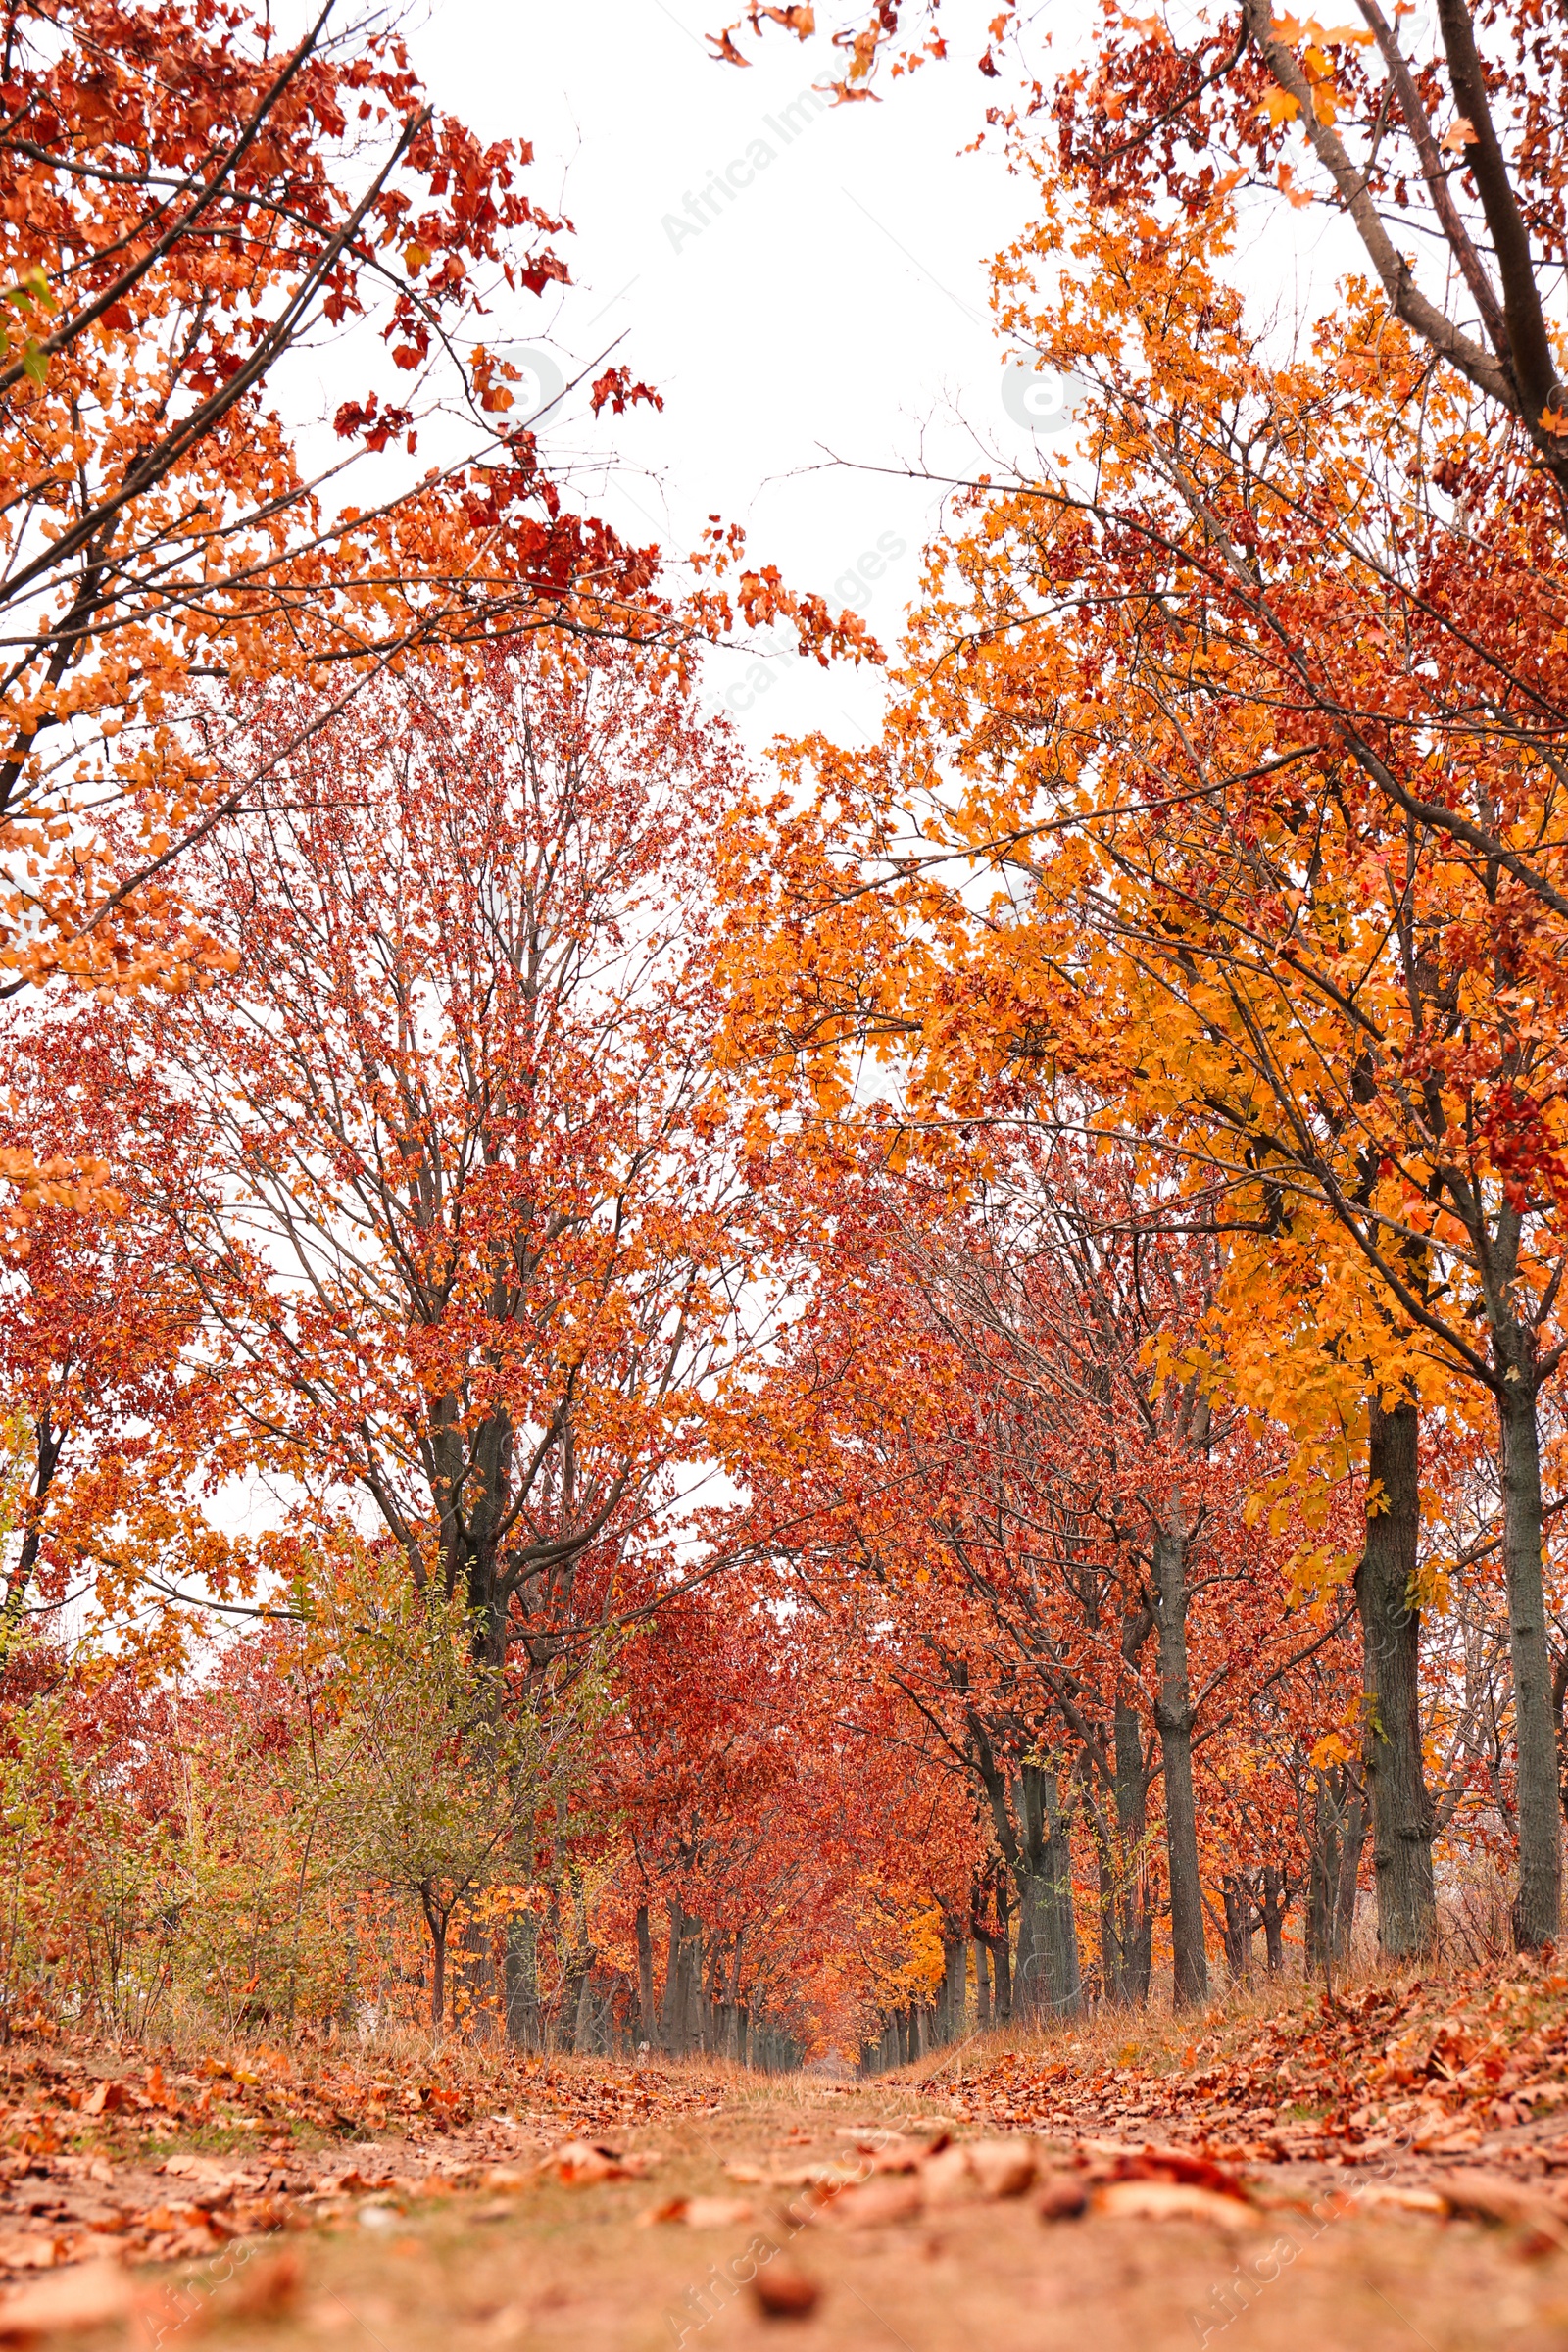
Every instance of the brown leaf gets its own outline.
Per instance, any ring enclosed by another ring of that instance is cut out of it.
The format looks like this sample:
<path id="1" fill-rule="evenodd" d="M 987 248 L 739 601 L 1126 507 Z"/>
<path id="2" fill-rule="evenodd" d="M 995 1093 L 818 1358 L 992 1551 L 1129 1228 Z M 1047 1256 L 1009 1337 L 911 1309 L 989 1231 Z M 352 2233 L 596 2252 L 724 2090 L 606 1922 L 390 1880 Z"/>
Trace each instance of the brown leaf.
<path id="1" fill-rule="evenodd" d="M 681 2217 L 687 2226 L 696 2229 L 724 2229 L 737 2227 L 753 2218 L 754 2208 L 747 2199 L 717 2196 L 694 2196 L 684 2201 L 685 2209 Z"/>
<path id="2" fill-rule="evenodd" d="M 1248 2202 L 1250 2194 L 1240 2177 L 1212 2160 L 1185 2149 L 1170 2147 L 1149 2147 L 1114 2159 L 1112 2178 L 1119 2180 L 1167 2180 L 1200 2188 Z"/>
<path id="3" fill-rule="evenodd" d="M 850 2228 L 877 2228 L 912 2219 L 924 2209 L 925 2192 L 919 2178 L 886 2178 L 844 2188 L 823 2207 L 823 2218 Z"/>
<path id="4" fill-rule="evenodd" d="M 257 2260 L 239 2273 L 233 2283 L 213 2299 L 224 2318 L 272 2319 L 292 2309 L 297 2301 L 305 2273 L 300 2253 L 288 2248 L 269 2260 Z"/>
<path id="5" fill-rule="evenodd" d="M 1022 2134 L 1014 2137 L 971 2142 L 965 2149 L 970 2169 L 984 2196 L 995 2200 L 1022 2194 L 1031 2184 L 1036 2175 L 1037 2161 L 1033 2143 Z"/>
<path id="6" fill-rule="evenodd" d="M 949 2203 L 975 2193 L 977 2183 L 969 2166 L 967 2149 L 960 2145 L 951 2145 L 928 2157 L 921 2168 L 920 2177 L 927 2201 L 933 2203 Z"/>
<path id="7" fill-rule="evenodd" d="M 1104 2184 L 1095 2192 L 1094 2204 L 1098 2211 L 1113 2218 L 1147 2220 L 1193 2220 L 1210 2223 L 1229 2231 L 1250 2226 L 1254 2217 L 1251 2207 L 1234 2197 L 1191 2184 L 1157 2180 L 1121 2180 Z"/>
<path id="8" fill-rule="evenodd" d="M 690 2200 L 682 2195 L 665 2199 L 655 2205 L 644 2210 L 637 2218 L 637 2227 L 651 2227 L 684 2222 Z"/>
<path id="9" fill-rule="evenodd" d="M 759 2271 L 752 2286 L 753 2295 L 762 2314 L 769 2319 L 798 2319 L 807 2317 L 815 2307 L 821 2296 L 820 2284 L 808 2274 L 785 2260 L 776 2257 Z"/>
<path id="10" fill-rule="evenodd" d="M 61 2247 L 54 2235 L 41 2232 L 30 2232 L 0 2238 L 0 2266 L 13 2270 L 53 2268 Z"/>
<path id="11" fill-rule="evenodd" d="M 922 2144 L 903 2133 L 891 2132 L 867 2132 L 862 2129 L 841 2129 L 835 2132 L 834 2138 L 851 2142 L 872 2174 L 913 2172 L 929 2152 Z"/>
<path id="12" fill-rule="evenodd" d="M 102 2081 L 84 2101 L 81 2111 L 84 2115 L 95 2116 L 120 2110 L 126 2104 L 127 2094 L 124 2083 L 114 2081 Z"/>
<path id="13" fill-rule="evenodd" d="M 206 2209 L 194 2203 L 164 2203 L 152 2208 L 140 2217 L 139 2226 L 152 2233 L 163 2233 L 206 2226 L 209 2218 Z"/>
<path id="14" fill-rule="evenodd" d="M 0 2301 L 0 2341 L 15 2342 L 53 2332 L 80 2331 L 105 2326 L 123 2316 L 129 2309 L 131 2297 L 128 2279 L 117 2264 L 106 2261 L 85 2265 L 21 2290 Z"/>
<path id="15" fill-rule="evenodd" d="M 1356 2191 L 1356 2203 L 1365 2208 L 1391 2207 L 1399 2210 L 1428 2214 L 1439 2218 L 1446 2217 L 1451 2209 L 1447 2199 L 1438 2190 L 1396 2184 L 1375 2183 Z"/>
<path id="16" fill-rule="evenodd" d="M 1568 2247 L 1568 2230 L 1554 2207 L 1538 2192 L 1502 2175 L 1476 2169 L 1460 2169 L 1442 2176 L 1436 2184 L 1453 2215 L 1528 2230 L 1535 2250 Z"/>
<path id="17" fill-rule="evenodd" d="M 549 2173 L 565 2185 L 591 2185 L 602 2181 L 637 2178 L 650 2168 L 650 2160 L 642 2157 L 627 2157 L 606 2146 L 582 2141 L 566 2142 L 541 2161 L 537 2169 L 542 2174 Z"/>
<path id="18" fill-rule="evenodd" d="M 1046 2174 L 1036 2200 L 1036 2210 L 1042 2220 L 1051 2222 L 1082 2216 L 1088 2205 L 1088 2192 L 1082 2180 L 1075 2174 Z"/>

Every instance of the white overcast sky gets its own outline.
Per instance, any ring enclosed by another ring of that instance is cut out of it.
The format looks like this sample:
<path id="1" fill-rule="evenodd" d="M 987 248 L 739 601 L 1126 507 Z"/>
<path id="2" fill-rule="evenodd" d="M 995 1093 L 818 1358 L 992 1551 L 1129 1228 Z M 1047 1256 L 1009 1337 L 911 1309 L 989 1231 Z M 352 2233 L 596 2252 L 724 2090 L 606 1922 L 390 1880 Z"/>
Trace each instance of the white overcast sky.
<path id="1" fill-rule="evenodd" d="M 586 362 L 608 346 L 662 392 L 664 412 L 584 428 L 579 409 L 542 436 L 549 455 L 614 446 L 629 462 L 592 502 L 615 521 L 683 554 L 712 512 L 745 525 L 753 556 L 779 564 L 790 583 L 858 607 L 879 636 L 894 635 L 937 509 L 932 489 L 858 469 L 918 461 L 923 451 L 972 466 L 975 446 L 954 424 L 959 414 L 1009 449 L 1025 443 L 1000 407 L 1000 351 L 988 324 L 986 262 L 1024 220 L 1025 191 L 995 155 L 962 155 L 998 86 L 976 74 L 987 9 L 959 0 L 944 12 L 952 58 L 889 88 L 885 103 L 830 108 L 798 103 L 827 72 L 830 52 L 770 32 L 747 72 L 710 63 L 702 34 L 736 12 L 736 0 L 432 0 L 412 40 L 429 94 L 484 136 L 527 136 L 537 151 L 529 191 L 568 213 L 577 234 L 564 243 L 577 284 L 564 298 L 524 311 L 566 361 Z M 846 731 L 875 717 L 877 686 L 839 667 L 827 674 L 790 655 L 774 663 L 765 693 L 746 658 L 717 662 L 711 684 L 752 745 L 807 724 Z M 690 229 L 687 201 L 739 160 L 738 193 L 700 229 Z M 1081 34 L 1093 24 L 1091 0 L 1049 0 L 1036 28 Z"/>
<path id="2" fill-rule="evenodd" d="M 1026 221 L 1029 192 L 994 149 L 968 154 L 988 104 L 1010 89 L 976 73 L 992 0 L 948 0 L 941 15 L 950 58 L 885 89 L 884 102 L 814 110 L 806 94 L 828 74 L 832 52 L 770 28 L 745 71 L 712 63 L 703 35 L 740 11 L 736 0 L 426 0 L 416 6 L 411 47 L 431 98 L 486 138 L 526 136 L 537 152 L 528 192 L 567 213 L 577 233 L 563 243 L 576 284 L 563 296 L 519 305 L 522 341 L 547 344 L 571 372 L 608 348 L 662 392 L 663 414 L 591 422 L 569 400 L 540 436 L 553 463 L 589 460 L 583 483 L 593 509 L 681 558 L 712 513 L 745 525 L 753 558 L 778 563 L 790 583 L 856 606 L 884 643 L 895 637 L 942 494 L 896 471 L 910 465 L 963 474 L 982 465 L 985 450 L 1021 464 L 1031 443 L 1001 404 L 1002 354 L 988 318 L 988 261 Z M 876 729 L 881 692 L 875 671 L 822 670 L 784 652 L 765 670 L 735 652 L 715 659 L 710 684 L 755 752 L 776 734 L 816 727 L 845 736 Z M 1242 277 L 1291 310 L 1327 259 L 1323 215 L 1283 224 L 1279 205 L 1261 200 L 1252 249 L 1236 257 Z M 1047 81 L 1089 46 L 1101 23 L 1097 0 L 1040 0 L 1023 11 L 1029 64 Z M 743 185 L 697 230 L 686 207 L 724 172 Z M 1198 14 L 1191 0 L 1167 0 L 1166 21 L 1183 33 Z M 608 483 L 593 480 L 591 460 L 613 452 L 622 461 Z"/>

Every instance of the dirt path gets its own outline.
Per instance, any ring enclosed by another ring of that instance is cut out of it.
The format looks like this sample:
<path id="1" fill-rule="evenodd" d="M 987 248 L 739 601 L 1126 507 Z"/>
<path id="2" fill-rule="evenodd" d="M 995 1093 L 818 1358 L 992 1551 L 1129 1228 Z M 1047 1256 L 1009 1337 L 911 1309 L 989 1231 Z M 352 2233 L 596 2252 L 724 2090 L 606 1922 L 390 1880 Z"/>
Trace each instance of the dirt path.
<path id="1" fill-rule="evenodd" d="M 742 2086 L 719 2110 L 648 2127 L 613 2144 L 655 2159 L 645 2175 L 572 2186 L 492 2167 L 484 2183 L 430 2193 L 428 2181 L 345 2193 L 309 2228 L 245 2239 L 143 2285 L 130 2331 L 154 2352 L 286 2344 L 328 2352 L 491 2352 L 537 2344 L 588 2352 L 798 2343 L 804 2352 L 893 2346 L 908 2352 L 1150 2352 L 1204 2344 L 1293 2352 L 1561 2348 L 1568 2335 L 1568 2236 L 1544 2206 L 1494 2222 L 1445 2217 L 1431 2185 L 1402 2186 L 1396 2172 L 1299 2176 L 1287 2166 L 1251 2170 L 1247 2199 L 1205 2185 L 1201 2159 L 1185 2184 L 1140 2154 L 1139 2140 L 1010 2143 L 1036 2158 L 1036 2178 L 1019 2194 L 1000 2195 L 1007 2159 L 982 2159 L 983 2180 L 951 2151 L 913 2171 L 892 2170 L 953 2129 L 959 2149 L 977 2144 L 973 2128 L 908 2085 L 817 2085 L 799 2080 Z M 398 2168 L 395 2142 L 350 2151 L 364 2176 Z M 768 2317 L 754 2281 L 776 2302 L 815 2295 L 805 2314 Z M 1088 2194 L 1087 2212 L 1042 2219 L 1041 2199 L 1069 2206 Z"/>

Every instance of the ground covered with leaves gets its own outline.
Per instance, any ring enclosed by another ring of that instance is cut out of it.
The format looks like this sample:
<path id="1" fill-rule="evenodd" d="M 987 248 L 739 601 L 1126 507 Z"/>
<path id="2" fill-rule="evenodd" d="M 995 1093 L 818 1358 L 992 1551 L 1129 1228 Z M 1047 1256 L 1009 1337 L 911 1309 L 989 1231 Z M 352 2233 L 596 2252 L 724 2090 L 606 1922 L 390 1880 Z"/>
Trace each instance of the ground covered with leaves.
<path id="1" fill-rule="evenodd" d="M 1568 1977 L 1526 1967 L 1444 1982 L 1372 1982 L 1334 2001 L 1299 1987 L 1282 2003 L 1209 2014 L 1200 2031 L 1152 2023 L 1120 2043 L 1110 2023 L 1006 2051 L 977 2044 L 874 2082 L 454 2050 L 370 2057 L 253 2051 L 192 2065 L 166 2053 L 76 2049 L 43 2038 L 6 2052 L 0 2343 L 48 2339 L 156 2351 L 203 2341 L 441 2352 L 530 2343 L 600 2347 L 771 2342 L 782 2332 L 827 2352 L 851 2345 L 1064 2347 L 1245 2342 L 1278 2348 L 1560 2345 L 1568 2333 Z"/>
<path id="2" fill-rule="evenodd" d="M 615 2133 L 714 2107 L 725 2093 L 718 2076 L 696 2069 L 511 2059 L 486 2066 L 482 2054 L 457 2045 L 446 2059 L 407 2051 L 379 2066 L 307 2051 L 291 2056 L 261 2049 L 181 2068 L 171 2054 L 73 2049 L 53 2040 L 18 2043 L 0 2059 L 0 2271 L 8 2278 L 112 2253 L 121 2260 L 167 2262 L 238 2238 L 334 2217 L 349 2197 L 407 2184 L 427 2196 L 513 2163 L 530 2163 L 561 2141 Z"/>
<path id="3" fill-rule="evenodd" d="M 1190 2040 L 1166 2024 L 1140 2039 L 1088 2047 L 1069 2034 L 1042 2047 L 940 2070 L 952 2079 L 956 2112 L 968 2121 L 1053 2132 L 1137 2129 L 1203 2142 L 1228 2160 L 1255 2163 L 1313 2160 L 1352 2166 L 1393 2158 L 1486 2161 L 1525 2174 L 1568 2172 L 1568 1973 L 1521 1962 L 1502 1975 L 1493 1969 L 1442 1980 L 1402 1979 L 1357 1985 L 1341 1998 L 1307 1986 L 1275 2011 L 1205 2022 Z"/>

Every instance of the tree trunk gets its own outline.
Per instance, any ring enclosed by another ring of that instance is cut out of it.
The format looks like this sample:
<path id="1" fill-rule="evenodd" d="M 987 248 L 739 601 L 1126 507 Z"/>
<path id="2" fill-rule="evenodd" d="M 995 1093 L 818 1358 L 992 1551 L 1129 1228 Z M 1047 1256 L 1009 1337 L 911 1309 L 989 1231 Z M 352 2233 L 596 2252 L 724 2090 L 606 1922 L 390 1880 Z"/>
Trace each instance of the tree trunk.
<path id="1" fill-rule="evenodd" d="M 1412 1401 L 1385 1411 L 1374 1396 L 1370 1403 L 1368 1480 L 1381 1488 L 1382 1508 L 1368 1507 L 1363 1554 L 1354 1583 L 1362 1635 L 1365 1687 L 1371 1705 L 1365 1747 L 1365 1770 L 1371 1814 L 1380 1945 L 1386 1958 L 1399 1961 L 1426 1956 L 1435 1948 L 1437 1928 L 1432 1847 L 1435 1819 L 1424 1777 L 1419 1703 L 1420 1616 L 1414 1600 L 1418 1539 L 1418 1410 Z"/>
<path id="2" fill-rule="evenodd" d="M 974 1945 L 976 1987 L 976 2024 L 978 2033 L 988 2031 L 991 2024 L 990 1970 L 990 1948 L 988 1939 L 976 1937 Z"/>
<path id="3" fill-rule="evenodd" d="M 564 1973 L 558 2038 L 561 2045 L 575 2051 L 583 2047 L 580 2037 L 583 2022 L 583 1993 L 590 1981 L 596 1955 L 589 1941 L 585 1892 L 580 1873 L 574 1866 L 570 1873 L 572 1903 L 572 1933 L 569 1956 Z M 591 1995 L 588 2014 L 592 2013 Z"/>
<path id="4" fill-rule="evenodd" d="M 1262 1889 L 1258 1904 L 1265 1936 L 1266 1971 L 1271 1976 L 1282 1974 L 1284 1967 L 1283 1928 L 1289 1901 L 1287 1886 L 1283 1872 L 1275 1865 L 1265 1865 L 1262 1872 Z"/>
<path id="5" fill-rule="evenodd" d="M 967 2022 L 967 1939 L 960 1936 L 945 1945 L 945 1963 L 944 2038 L 951 2042 L 963 2039 Z"/>
<path id="6" fill-rule="evenodd" d="M 704 1932 L 700 1921 L 688 1918 L 682 1940 L 681 1969 L 677 1994 L 681 2051 L 689 2055 L 702 2038 L 701 1995 L 704 1947 Z"/>
<path id="7" fill-rule="evenodd" d="M 744 2014 L 741 2009 L 739 1995 L 742 1949 L 745 1938 L 745 1930 L 735 1931 L 727 1993 L 726 2052 L 731 2058 L 744 2062 Z"/>
<path id="8" fill-rule="evenodd" d="M 1008 1876 L 1004 1873 L 998 1876 L 997 1895 L 999 1936 L 992 1949 L 995 2017 L 998 2024 L 1009 2024 L 1012 2016 L 1012 1983 L 1008 1887 Z"/>
<path id="9" fill-rule="evenodd" d="M 1562 1818 L 1559 1804 L 1542 1561 L 1543 1521 L 1534 1333 L 1517 1322 L 1494 1333 L 1494 1355 L 1504 1375 L 1500 1405 L 1503 1553 L 1508 1606 L 1516 1743 L 1520 1886 L 1513 1909 L 1513 1936 L 1519 1950 L 1535 1950 L 1557 1936 L 1560 1925 Z"/>
<path id="10" fill-rule="evenodd" d="M 1148 1875 L 1148 1807 L 1151 1777 L 1140 1715 L 1127 1690 L 1119 1686 L 1114 1704 L 1113 1727 L 1117 1845 L 1116 1860 L 1119 1887 L 1116 1927 L 1118 1999 L 1129 2006 L 1146 2007 L 1149 2001 L 1152 1970 L 1152 1913 Z M 1144 1608 L 1124 1616 L 1120 1652 L 1130 1670 L 1153 1629 L 1152 1613 Z"/>
<path id="11" fill-rule="evenodd" d="M 1350 1956 L 1358 1889 L 1360 1862 L 1367 1833 L 1367 1805 L 1363 1794 L 1359 1790 L 1350 1803 L 1343 1833 L 1333 1936 L 1335 1955 L 1342 1964 Z"/>
<path id="12" fill-rule="evenodd" d="M 1142 2006 L 1148 2002 L 1152 1970 L 1152 1921 L 1147 1875 L 1148 1770 L 1139 1717 L 1123 1693 L 1117 1695 L 1114 1720 L 1115 1776 L 1113 1785 L 1114 1818 L 1107 1818 L 1102 1804 L 1097 1803 L 1091 1817 L 1096 1848 L 1102 1954 L 1101 1969 L 1104 1999 L 1113 2006 Z"/>
<path id="13" fill-rule="evenodd" d="M 1245 1985 L 1250 1979 L 1253 1924 L 1251 1895 L 1243 1876 L 1230 1872 L 1223 1883 L 1225 1959 L 1231 1982 L 1234 1985 Z"/>
<path id="14" fill-rule="evenodd" d="M 1054 1768 L 1025 1762 L 1016 1785 L 1016 1805 L 1020 1826 L 1019 1854 L 1022 1867 L 1018 1959 L 1018 1997 L 1024 2014 L 1064 2018 L 1077 2015 L 1081 2007 L 1081 1978 L 1072 1896 L 1069 1825 L 1059 1803 L 1059 1779 Z"/>
<path id="15" fill-rule="evenodd" d="M 1305 1963 L 1307 1970 L 1332 1969 L 1334 1960 L 1333 1928 L 1334 1904 L 1339 1883 L 1341 1828 L 1341 1812 L 1329 1773 L 1318 1773 L 1314 1786 L 1312 1829 L 1308 1844 L 1308 1877 L 1305 1927 Z"/>
<path id="16" fill-rule="evenodd" d="M 645 1901 L 638 1906 L 636 1917 L 636 1936 L 638 1959 L 638 2010 L 640 2026 L 640 2039 L 652 2046 L 657 2042 L 657 2017 L 655 2005 L 653 1957 L 648 1905 Z"/>
<path id="17" fill-rule="evenodd" d="M 660 2044 L 669 2054 L 678 2054 L 677 2038 L 680 2023 L 679 2008 L 681 1985 L 680 1973 L 685 1917 L 680 1900 L 672 1896 L 669 1901 L 669 1931 L 665 1977 L 661 2017 Z"/>
<path id="18" fill-rule="evenodd" d="M 1193 1714 L 1188 1674 L 1186 1628 L 1188 1602 L 1183 1536 L 1160 1526 L 1154 1536 L 1154 1581 L 1157 1603 L 1159 1682 L 1155 1715 L 1163 1767 L 1175 2004 L 1177 2011 L 1203 2004 L 1209 1996 L 1192 1758 Z"/>

